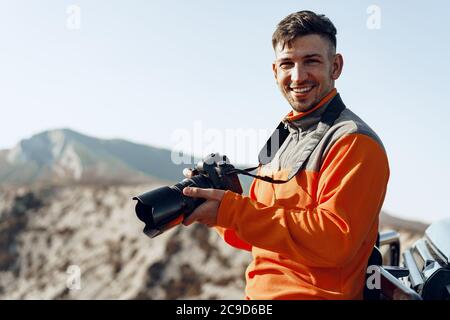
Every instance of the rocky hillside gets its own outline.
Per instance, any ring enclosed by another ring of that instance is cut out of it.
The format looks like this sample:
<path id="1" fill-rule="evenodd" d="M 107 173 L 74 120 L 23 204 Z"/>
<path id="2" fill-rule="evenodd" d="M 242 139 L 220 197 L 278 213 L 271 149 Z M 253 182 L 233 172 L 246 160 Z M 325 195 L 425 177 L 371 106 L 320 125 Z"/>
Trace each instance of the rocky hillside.
<path id="1" fill-rule="evenodd" d="M 215 232 L 200 225 L 188 227 L 180 226 L 153 239 L 148 238 L 142 233 L 143 225 L 135 216 L 132 197 L 159 185 L 148 184 L 135 187 L 127 186 L 93 186 L 50 187 L 35 189 L 23 188 L 11 190 L 5 189 L 0 190 L 0 267 L 0 299 L 216 299 L 243 299 L 244 271 L 251 258 L 249 253 L 233 249 L 224 243 Z M 417 239 L 423 230 L 404 229 L 402 231 L 403 240 Z M 397 228 L 392 221 L 385 226 Z M 80 277 L 74 278 L 79 270 Z"/>
<path id="2" fill-rule="evenodd" d="M 155 187 L 155 184 L 136 187 L 105 187 L 83 186 L 30 190 L 2 191 L 0 201 L 0 293 L 0 299 L 186 299 L 243 298 L 244 271 L 251 255 L 235 250 L 223 243 L 216 233 L 200 225 L 195 225 L 188 228 L 181 226 L 152 240 L 142 233 L 143 224 L 135 217 L 133 196 Z M 67 285 L 73 282 L 73 270 L 80 270 L 80 288 Z"/>

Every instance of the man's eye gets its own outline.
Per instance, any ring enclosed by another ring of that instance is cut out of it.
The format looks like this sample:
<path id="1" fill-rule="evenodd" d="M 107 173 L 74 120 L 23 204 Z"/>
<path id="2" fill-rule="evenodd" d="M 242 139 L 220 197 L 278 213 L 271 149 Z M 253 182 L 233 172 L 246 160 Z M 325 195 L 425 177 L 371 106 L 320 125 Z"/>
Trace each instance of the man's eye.
<path id="1" fill-rule="evenodd" d="M 286 69 L 292 67 L 293 65 L 293 63 L 289 62 L 283 62 L 285 63 L 281 63 L 280 66 L 282 69 Z"/>
<path id="2" fill-rule="evenodd" d="M 307 61 L 306 59 L 306 64 L 315 64 L 320 63 L 320 61 L 315 59 L 308 59 Z"/>

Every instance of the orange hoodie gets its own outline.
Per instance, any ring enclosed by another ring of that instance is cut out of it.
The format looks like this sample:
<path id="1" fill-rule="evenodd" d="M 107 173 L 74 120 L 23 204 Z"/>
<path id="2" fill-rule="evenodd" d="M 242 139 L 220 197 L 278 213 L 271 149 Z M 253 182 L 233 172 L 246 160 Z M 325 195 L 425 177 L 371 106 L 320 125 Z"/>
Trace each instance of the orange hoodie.
<path id="1" fill-rule="evenodd" d="M 385 196 L 389 173 L 388 161 L 382 143 L 373 131 L 359 118 L 347 108 L 341 114 L 313 152 L 304 169 L 285 184 L 274 184 L 254 179 L 248 197 L 227 190 L 218 210 L 217 229 L 227 243 L 240 249 L 251 250 L 253 259 L 246 272 L 246 299 L 361 299 L 368 259 L 375 243 L 378 231 L 378 216 Z M 329 104 L 328 100 L 312 112 L 298 116 L 285 118 L 286 123 L 290 126 L 291 134 L 280 149 L 276 165 L 271 164 L 260 167 L 259 173 L 277 179 L 287 180 L 291 168 L 304 144 L 313 133 L 321 115 Z"/>

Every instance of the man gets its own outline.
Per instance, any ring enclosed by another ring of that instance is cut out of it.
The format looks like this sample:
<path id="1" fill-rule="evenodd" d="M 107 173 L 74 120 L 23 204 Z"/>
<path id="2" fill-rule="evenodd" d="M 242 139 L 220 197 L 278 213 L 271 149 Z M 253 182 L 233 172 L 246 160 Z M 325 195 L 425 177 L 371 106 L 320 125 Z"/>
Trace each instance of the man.
<path id="1" fill-rule="evenodd" d="M 207 198 L 206 202 L 200 206 L 184 221 L 185 225 L 197 222 L 216 227 L 226 242 L 238 248 L 252 251 L 253 259 L 246 272 L 246 299 L 362 299 L 366 267 L 378 234 L 378 217 L 385 195 L 389 173 L 388 159 L 380 139 L 363 121 L 347 108 L 341 112 L 315 147 L 301 170 L 295 171 L 301 155 L 313 139 L 322 116 L 328 107 L 335 108 L 339 99 L 334 83 L 340 76 L 343 66 L 343 57 L 336 53 L 336 29 L 327 17 L 308 11 L 301 11 L 288 16 L 279 23 L 272 40 L 276 58 L 273 64 L 275 79 L 283 95 L 293 109 L 282 121 L 290 132 L 270 163 L 260 165 L 258 174 L 289 182 L 277 184 L 254 179 L 248 198 L 229 191 L 209 189 L 186 188 L 183 193 L 188 196 Z"/>

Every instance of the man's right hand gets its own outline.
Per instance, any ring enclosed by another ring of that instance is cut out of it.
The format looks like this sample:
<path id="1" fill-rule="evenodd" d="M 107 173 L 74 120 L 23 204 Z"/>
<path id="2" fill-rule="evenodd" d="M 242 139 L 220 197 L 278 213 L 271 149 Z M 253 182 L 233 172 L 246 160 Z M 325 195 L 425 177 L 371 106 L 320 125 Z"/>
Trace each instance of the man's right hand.
<path id="1" fill-rule="evenodd" d="M 207 199 L 207 200 L 194 210 L 188 217 L 184 219 L 183 224 L 187 226 L 195 222 L 202 223 L 209 227 L 215 226 L 217 219 L 217 212 L 221 201 L 225 192 L 224 190 L 206 189 L 199 188 L 195 187 L 188 187 L 183 189 L 183 194 L 190 197 Z M 183 171 L 183 175 L 187 178 L 191 178 L 198 174 L 194 169 L 189 168 L 185 168 Z"/>

